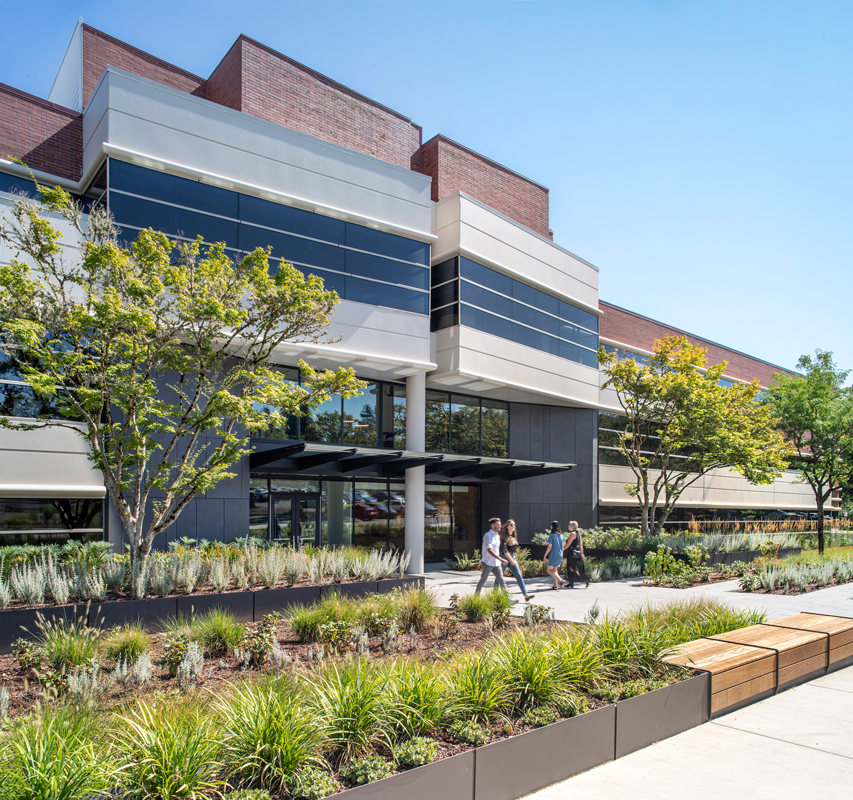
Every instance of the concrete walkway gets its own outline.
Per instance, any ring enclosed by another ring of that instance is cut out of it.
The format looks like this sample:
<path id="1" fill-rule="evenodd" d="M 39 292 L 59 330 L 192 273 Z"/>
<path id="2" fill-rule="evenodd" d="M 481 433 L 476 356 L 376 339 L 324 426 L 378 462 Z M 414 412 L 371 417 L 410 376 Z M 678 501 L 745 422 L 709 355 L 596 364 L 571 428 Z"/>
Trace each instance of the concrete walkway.
<path id="1" fill-rule="evenodd" d="M 676 589 L 642 586 L 642 578 L 637 578 L 590 584 L 589 589 L 576 584 L 579 588 L 554 591 L 548 589 L 552 582 L 547 576 L 526 580 L 528 591 L 536 593 L 532 602 L 552 606 L 558 619 L 581 622 L 596 601 L 601 610 L 613 613 L 647 603 L 655 604 L 698 596 L 713 596 L 737 608 L 746 608 L 766 611 L 768 621 L 803 612 L 808 612 L 853 617 L 853 582 L 798 596 L 740 593 L 737 580 L 707 584 L 688 589 Z M 452 594 L 469 594 L 473 592 L 480 577 L 480 571 L 458 572 L 448 570 L 444 564 L 427 564 L 426 585 L 438 591 L 443 603 L 447 604 Z M 511 596 L 521 601 L 513 610 L 518 614 L 522 613 L 523 601 L 515 579 L 505 578 Z M 491 576 L 487 584 L 487 589 L 494 585 Z"/>
<path id="2" fill-rule="evenodd" d="M 609 763 L 529 795 L 527 800 L 610 800 L 614 798 L 700 800 L 736 800 L 740 798 L 776 800 L 781 797 L 809 797 L 831 800 L 853 797 L 853 667 L 848 667 Z"/>

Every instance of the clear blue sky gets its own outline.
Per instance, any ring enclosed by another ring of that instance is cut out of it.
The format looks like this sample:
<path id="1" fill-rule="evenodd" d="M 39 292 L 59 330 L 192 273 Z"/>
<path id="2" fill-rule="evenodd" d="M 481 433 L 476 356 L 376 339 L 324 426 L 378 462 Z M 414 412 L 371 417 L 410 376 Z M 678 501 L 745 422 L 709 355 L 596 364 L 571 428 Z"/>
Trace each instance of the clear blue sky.
<path id="1" fill-rule="evenodd" d="M 78 16 L 98 28 L 206 78 L 241 31 L 408 116 L 424 128 L 424 140 L 440 132 L 549 187 L 555 241 L 600 267 L 600 298 L 787 367 L 816 348 L 834 350 L 839 365 L 853 368 L 853 339 L 849 323 L 853 284 L 853 110 L 853 2 L 638 0 L 339 0 L 226 2 L 31 2 L 4 6 L 5 41 L 0 52 L 0 82 L 46 97 Z"/>

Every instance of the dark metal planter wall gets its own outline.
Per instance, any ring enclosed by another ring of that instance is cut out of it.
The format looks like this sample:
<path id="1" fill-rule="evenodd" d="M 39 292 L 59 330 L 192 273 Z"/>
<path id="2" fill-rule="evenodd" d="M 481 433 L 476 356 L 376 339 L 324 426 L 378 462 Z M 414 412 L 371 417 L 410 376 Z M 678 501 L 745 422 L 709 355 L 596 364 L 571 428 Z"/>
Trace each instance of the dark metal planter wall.
<path id="1" fill-rule="evenodd" d="M 334 795 L 339 800 L 478 800 L 513 800 L 708 721 L 710 714 L 710 675 L 704 674 L 653 692 L 468 751 L 456 756 Z"/>
<path id="2" fill-rule="evenodd" d="M 38 608 L 17 608 L 0 611 L 0 654 L 11 653 L 13 642 L 19 638 L 33 638 L 38 632 L 36 615 L 40 614 L 47 620 L 67 619 L 71 621 L 85 616 L 88 626 L 107 629 L 127 623 L 138 623 L 151 630 L 161 630 L 169 621 L 181 616 L 188 618 L 217 607 L 230 611 L 240 621 L 258 621 L 266 614 L 300 604 L 308 604 L 319 601 L 321 596 L 336 592 L 351 596 L 390 592 L 397 588 L 423 585 L 424 578 L 408 576 L 402 578 L 365 582 L 257 590 L 251 591 L 203 594 L 136 600 L 132 599 L 98 603 L 84 604 Z"/>

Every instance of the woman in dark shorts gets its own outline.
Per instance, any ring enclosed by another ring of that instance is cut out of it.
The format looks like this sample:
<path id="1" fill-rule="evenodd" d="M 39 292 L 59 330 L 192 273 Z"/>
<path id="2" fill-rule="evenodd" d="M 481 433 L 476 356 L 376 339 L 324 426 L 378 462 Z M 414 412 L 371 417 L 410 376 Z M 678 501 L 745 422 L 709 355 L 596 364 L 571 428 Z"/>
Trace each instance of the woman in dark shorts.
<path id="1" fill-rule="evenodd" d="M 568 526 L 568 537 L 564 548 L 566 559 L 566 576 L 569 588 L 574 588 L 573 574 L 576 576 L 578 581 L 585 581 L 587 589 L 589 585 L 589 579 L 585 571 L 584 564 L 585 557 L 582 539 L 579 527 L 577 521 L 571 521 Z"/>

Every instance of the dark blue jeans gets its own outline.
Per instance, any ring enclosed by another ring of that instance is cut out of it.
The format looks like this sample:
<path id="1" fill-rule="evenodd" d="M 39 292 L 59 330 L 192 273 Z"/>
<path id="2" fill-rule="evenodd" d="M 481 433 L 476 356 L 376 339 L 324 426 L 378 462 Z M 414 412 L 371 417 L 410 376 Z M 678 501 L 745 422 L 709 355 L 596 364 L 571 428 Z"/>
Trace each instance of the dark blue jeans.
<path id="1" fill-rule="evenodd" d="M 522 594 L 526 596 L 528 594 L 522 574 L 518 565 L 510 563 L 508 567 L 517 582 Z"/>

